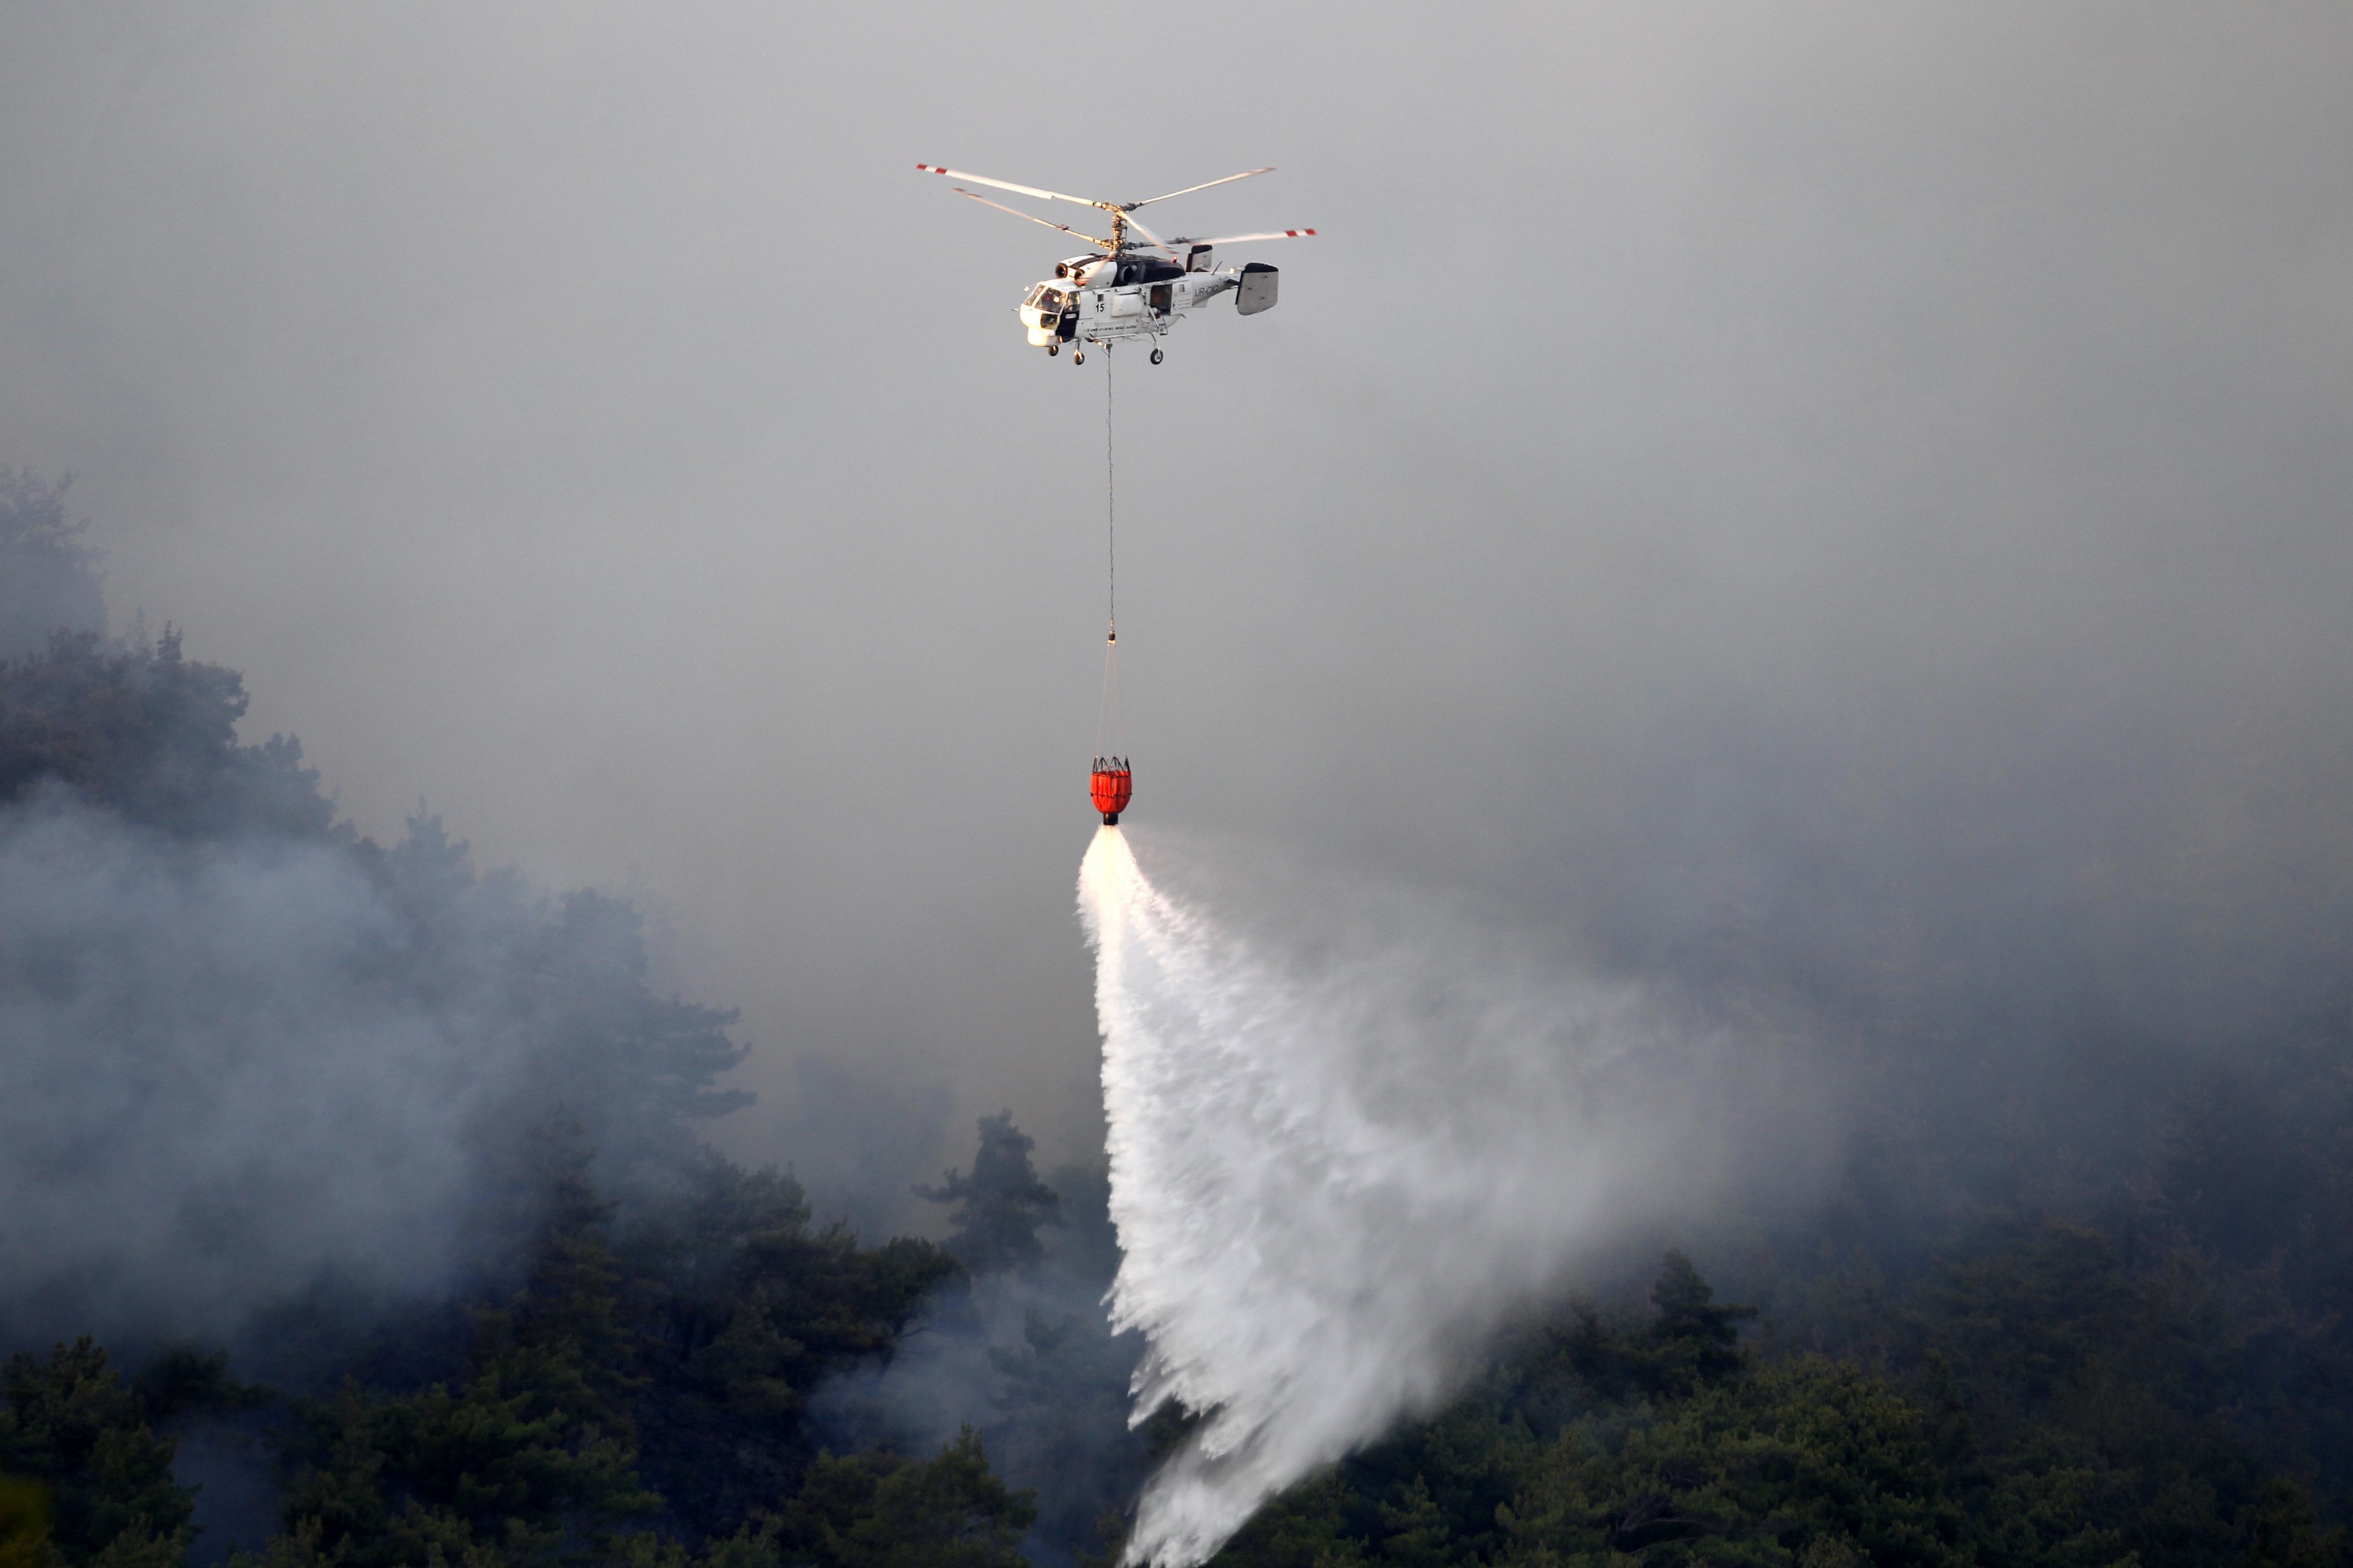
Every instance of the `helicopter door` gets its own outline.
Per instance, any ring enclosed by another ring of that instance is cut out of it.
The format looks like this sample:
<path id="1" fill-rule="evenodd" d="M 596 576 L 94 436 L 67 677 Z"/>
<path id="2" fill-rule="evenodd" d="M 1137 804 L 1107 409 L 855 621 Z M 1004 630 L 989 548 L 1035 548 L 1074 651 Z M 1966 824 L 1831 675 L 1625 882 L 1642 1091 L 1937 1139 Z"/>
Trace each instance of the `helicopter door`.
<path id="1" fill-rule="evenodd" d="M 1165 316 L 1170 313 L 1173 304 L 1174 285 L 1165 282 L 1150 286 L 1149 293 L 1151 312 L 1156 316 Z"/>

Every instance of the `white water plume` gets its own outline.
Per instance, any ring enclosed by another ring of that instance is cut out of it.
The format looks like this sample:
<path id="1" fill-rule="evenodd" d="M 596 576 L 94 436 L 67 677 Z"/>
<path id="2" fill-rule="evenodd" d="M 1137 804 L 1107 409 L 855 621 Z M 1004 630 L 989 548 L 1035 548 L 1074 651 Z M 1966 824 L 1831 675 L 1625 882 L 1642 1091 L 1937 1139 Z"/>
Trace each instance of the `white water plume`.
<path id="1" fill-rule="evenodd" d="M 1113 1215 L 1124 1258 L 1110 1300 L 1116 1325 L 1143 1331 L 1150 1347 L 1134 1380 L 1136 1420 L 1171 1399 L 1207 1418 L 1145 1488 L 1126 1561 L 1182 1568 L 1206 1561 L 1270 1496 L 1451 1394 L 1504 1321 L 1561 1289 L 1567 1270 L 1635 1224 L 1672 1215 L 1718 1189 L 1724 1171 L 1706 1165 L 1724 1141 L 1703 1136 L 1731 1086 L 1721 1036 L 1670 1026 L 1659 1007 L 1628 986 L 1526 973 L 1451 928 L 1376 933 L 1362 924 L 1306 959 L 1258 948 L 1151 885 L 1117 827 L 1099 829 L 1081 870 L 1081 909 L 1096 951 Z"/>

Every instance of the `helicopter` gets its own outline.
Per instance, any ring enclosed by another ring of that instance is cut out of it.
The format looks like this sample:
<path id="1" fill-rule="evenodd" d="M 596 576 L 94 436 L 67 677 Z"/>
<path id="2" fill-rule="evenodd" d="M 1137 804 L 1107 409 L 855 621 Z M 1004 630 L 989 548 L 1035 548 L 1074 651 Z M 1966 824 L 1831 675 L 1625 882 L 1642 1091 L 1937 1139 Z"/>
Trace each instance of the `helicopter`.
<path id="1" fill-rule="evenodd" d="M 1165 355 L 1157 341 L 1186 313 L 1230 290 L 1240 315 L 1254 315 L 1271 309 L 1278 300 L 1279 270 L 1257 262 L 1219 269 L 1213 263 L 1214 247 L 1315 236 L 1314 228 L 1303 228 L 1208 238 L 1162 238 L 1132 216 L 1141 206 L 1274 171 L 1271 167 L 1251 170 L 1143 201 L 1118 203 L 1089 199 L 919 163 L 918 171 L 1034 197 L 1094 207 L 1111 214 L 1112 236 L 1103 239 L 955 186 L 957 195 L 1084 240 L 1100 251 L 1059 261 L 1052 279 L 1034 284 L 1017 309 L 1030 344 L 1057 356 L 1065 343 L 1073 344 L 1073 363 L 1084 364 L 1084 344 L 1152 339 L 1151 363 L 1160 364 Z"/>

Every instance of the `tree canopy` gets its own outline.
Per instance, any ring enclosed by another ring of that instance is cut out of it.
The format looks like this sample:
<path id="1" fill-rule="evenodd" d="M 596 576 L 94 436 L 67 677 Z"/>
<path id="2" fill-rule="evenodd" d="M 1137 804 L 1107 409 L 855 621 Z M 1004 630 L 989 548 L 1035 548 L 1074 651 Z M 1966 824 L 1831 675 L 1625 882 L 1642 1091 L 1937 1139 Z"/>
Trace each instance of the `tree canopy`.
<path id="1" fill-rule="evenodd" d="M 104 633 L 107 619 L 96 566 L 100 552 L 82 542 L 87 524 L 69 519 L 64 505 L 71 477 L 46 483 L 24 468 L 0 463 L 0 659 L 37 652 L 56 632 Z"/>
<path id="2" fill-rule="evenodd" d="M 1035 1141 L 1017 1129 L 1008 1111 L 980 1119 L 978 1148 L 969 1175 L 950 1167 L 937 1186 L 917 1186 L 916 1194 L 950 1206 L 954 1230 L 947 1249 L 968 1268 L 979 1273 L 1035 1264 L 1044 1252 L 1038 1233 L 1039 1226 L 1059 1223 L 1059 1195 L 1038 1175 L 1031 1159 Z"/>

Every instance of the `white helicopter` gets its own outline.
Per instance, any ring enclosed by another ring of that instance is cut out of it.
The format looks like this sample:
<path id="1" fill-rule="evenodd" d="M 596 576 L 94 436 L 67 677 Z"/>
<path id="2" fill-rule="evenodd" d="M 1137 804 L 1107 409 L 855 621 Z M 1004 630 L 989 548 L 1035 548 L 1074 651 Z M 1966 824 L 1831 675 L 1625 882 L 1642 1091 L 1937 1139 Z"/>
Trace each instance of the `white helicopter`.
<path id="1" fill-rule="evenodd" d="M 1035 197 L 1095 207 L 1111 214 L 1112 237 L 1098 238 L 957 187 L 955 194 L 1086 240 L 1103 254 L 1077 256 L 1056 264 L 1054 279 L 1033 285 L 1018 310 L 1030 343 L 1056 356 L 1064 343 L 1099 343 L 1141 338 L 1159 339 L 1186 312 L 1229 290 L 1235 293 L 1238 313 L 1253 316 L 1275 305 L 1280 277 L 1276 267 L 1255 262 L 1219 270 L 1212 264 L 1213 247 L 1316 235 L 1312 227 L 1210 238 L 1160 237 L 1131 216 L 1138 207 L 1273 171 L 1259 168 L 1144 201 L 1119 203 L 1093 200 L 920 163 L 919 171 Z M 1149 359 L 1155 365 L 1163 362 L 1163 352 L 1155 340 Z M 1084 363 L 1084 346 L 1077 346 L 1072 360 Z M 1144 243 L 1129 238 L 1132 228 Z"/>

